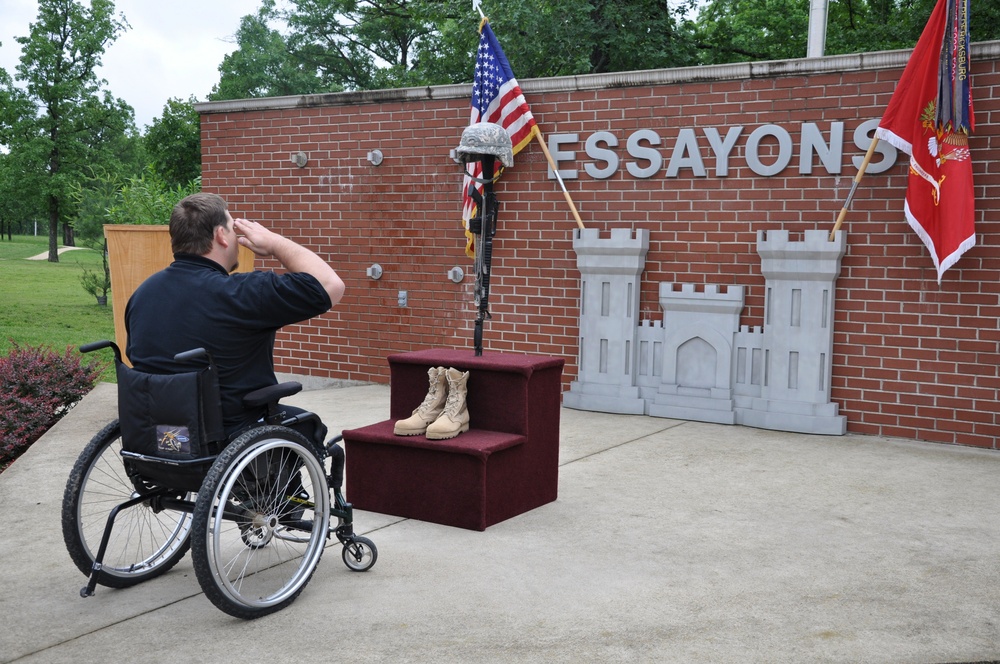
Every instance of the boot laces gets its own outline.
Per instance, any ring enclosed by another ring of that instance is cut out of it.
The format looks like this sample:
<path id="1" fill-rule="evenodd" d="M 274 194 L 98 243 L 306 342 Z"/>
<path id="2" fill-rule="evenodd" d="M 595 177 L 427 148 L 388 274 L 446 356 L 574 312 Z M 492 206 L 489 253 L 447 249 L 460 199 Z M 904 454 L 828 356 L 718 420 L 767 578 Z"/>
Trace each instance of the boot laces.
<path id="1" fill-rule="evenodd" d="M 463 396 L 457 389 L 453 389 L 457 386 L 449 382 L 449 389 L 445 406 L 444 412 L 450 415 L 454 415 L 459 412 L 464 401 Z"/>
<path id="2" fill-rule="evenodd" d="M 435 403 L 439 397 L 440 391 L 443 387 L 442 383 L 436 378 L 430 380 L 430 388 L 423 401 L 417 409 L 421 412 L 427 412 L 433 409 Z"/>

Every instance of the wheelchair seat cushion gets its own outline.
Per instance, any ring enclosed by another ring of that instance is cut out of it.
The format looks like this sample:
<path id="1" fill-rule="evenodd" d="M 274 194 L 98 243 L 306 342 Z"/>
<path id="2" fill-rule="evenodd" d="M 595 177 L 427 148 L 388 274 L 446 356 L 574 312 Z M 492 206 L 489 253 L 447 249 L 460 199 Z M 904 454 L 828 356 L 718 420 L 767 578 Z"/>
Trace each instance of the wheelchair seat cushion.
<path id="1" fill-rule="evenodd" d="M 176 460 L 191 460 L 217 453 L 224 438 L 217 378 L 213 370 L 164 375 L 149 374 L 131 369 L 120 363 L 116 368 L 118 384 L 119 420 L 122 432 L 122 445 L 124 450 L 152 457 Z"/>

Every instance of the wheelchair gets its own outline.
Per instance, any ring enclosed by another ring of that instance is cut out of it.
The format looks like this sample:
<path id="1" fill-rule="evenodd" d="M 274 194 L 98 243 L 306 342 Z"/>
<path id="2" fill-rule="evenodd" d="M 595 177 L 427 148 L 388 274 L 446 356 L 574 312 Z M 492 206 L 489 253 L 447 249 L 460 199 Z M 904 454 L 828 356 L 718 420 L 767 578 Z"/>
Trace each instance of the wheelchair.
<path id="1" fill-rule="evenodd" d="M 217 608 L 237 618 L 254 619 L 291 605 L 309 582 L 332 535 L 342 544 L 342 560 L 351 571 L 365 572 L 375 564 L 378 553 L 374 542 L 353 532 L 353 510 L 342 494 L 344 455 L 339 436 L 324 444 L 325 428 L 315 414 L 303 413 L 287 419 L 278 401 L 302 390 L 300 383 L 284 383 L 257 390 L 243 397 L 247 407 L 267 407 L 264 420 L 229 439 L 224 435 L 217 375 L 209 353 L 200 348 L 176 355 L 175 361 L 205 365 L 197 371 L 167 375 L 145 374 L 125 365 L 119 347 L 109 340 L 80 346 L 81 353 L 113 348 L 119 388 L 119 418 L 106 425 L 82 451 L 68 478 L 62 505 L 62 527 L 65 544 L 74 563 L 89 579 L 80 596 L 93 596 L 97 585 L 123 589 L 157 577 L 174 567 L 190 548 L 194 570 L 203 592 Z M 314 441 L 293 427 L 311 419 L 319 439 Z"/>

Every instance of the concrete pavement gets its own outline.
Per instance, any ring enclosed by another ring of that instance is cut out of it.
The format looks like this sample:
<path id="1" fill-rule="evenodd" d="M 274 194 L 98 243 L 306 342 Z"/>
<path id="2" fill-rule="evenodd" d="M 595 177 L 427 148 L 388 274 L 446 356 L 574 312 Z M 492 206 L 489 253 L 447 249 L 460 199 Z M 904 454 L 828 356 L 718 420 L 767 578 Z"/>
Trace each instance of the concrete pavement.
<path id="1" fill-rule="evenodd" d="M 202 595 L 188 557 L 165 576 L 127 590 L 97 589 L 96 597 L 81 599 L 78 590 L 86 583 L 65 552 L 60 527 L 62 493 L 70 468 L 86 441 L 114 416 L 116 385 L 101 384 L 0 477 L 0 662 L 290 662 L 347 660 L 365 662 L 967 662 L 1000 659 L 1000 513 L 997 496 L 1000 453 L 862 436 L 824 437 L 655 418 L 562 410 L 559 500 L 480 533 L 368 512 L 356 513 L 356 531 L 376 541 L 380 559 L 369 573 L 352 573 L 341 563 L 338 544 L 328 549 L 308 587 L 289 609 L 249 623 L 226 616 Z M 388 417 L 388 386 L 370 385 L 305 391 L 289 401 L 316 411 L 333 430 L 363 426 Z"/>

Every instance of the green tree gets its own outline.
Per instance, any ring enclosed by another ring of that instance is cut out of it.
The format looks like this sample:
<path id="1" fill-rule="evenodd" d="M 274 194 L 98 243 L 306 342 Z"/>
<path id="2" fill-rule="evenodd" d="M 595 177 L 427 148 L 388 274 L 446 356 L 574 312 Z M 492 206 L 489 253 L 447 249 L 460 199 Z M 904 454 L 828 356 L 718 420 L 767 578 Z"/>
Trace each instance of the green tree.
<path id="1" fill-rule="evenodd" d="M 173 97 L 165 103 L 162 116 L 153 119 L 144 136 L 146 155 L 155 172 L 170 186 L 186 185 L 201 176 L 200 116 L 193 106 L 197 99 L 191 96 L 186 102 Z"/>
<path id="2" fill-rule="evenodd" d="M 706 64 L 800 58 L 806 55 L 809 16 L 809 0 L 710 0 L 701 7 L 695 27 L 697 45 L 701 54 L 699 61 Z M 830 55 L 912 48 L 923 30 L 937 0 L 831 0 L 829 5 L 826 54 Z M 973 3 L 970 33 L 974 42 L 1000 38 L 1000 4 Z"/>
<path id="3" fill-rule="evenodd" d="M 375 89 L 381 87 L 401 87 L 422 83 L 417 75 L 411 75 L 412 64 L 418 56 L 417 41 L 432 36 L 435 27 L 430 17 L 437 11 L 427 1 L 415 0 L 292 0 L 290 9 L 281 13 L 281 17 L 290 29 L 289 48 L 300 60 L 316 68 L 325 86 L 341 86 L 346 89 Z"/>
<path id="4" fill-rule="evenodd" d="M 83 116 L 85 122 L 75 126 L 78 138 L 85 145 L 86 162 L 74 164 L 72 173 L 74 181 L 83 176 L 94 163 L 99 164 L 105 169 L 119 172 L 126 176 L 141 173 L 148 159 L 142 135 L 136 129 L 133 108 L 123 100 L 115 97 L 107 91 L 102 91 L 84 101 Z"/>
<path id="5" fill-rule="evenodd" d="M 116 200 L 121 185 L 117 174 L 106 174 L 88 179 L 85 187 L 82 182 L 75 182 L 70 189 L 70 195 L 76 207 L 76 216 L 72 223 L 76 238 L 82 245 L 101 252 L 102 260 L 102 270 L 98 272 L 85 269 L 81 277 L 81 283 L 86 291 L 96 297 L 100 295 L 106 299 L 107 293 L 110 289 L 110 270 L 107 253 L 107 244 L 104 237 L 103 226 L 106 221 L 107 208 Z"/>
<path id="6" fill-rule="evenodd" d="M 168 223 L 173 206 L 181 199 L 200 190 L 200 177 L 195 177 L 182 184 L 169 184 L 151 163 L 142 174 L 123 177 L 121 172 L 97 168 L 85 179 L 73 183 L 69 193 L 76 212 L 72 224 L 77 237 L 83 245 L 102 252 L 102 272 L 85 270 L 80 280 L 85 289 L 94 296 L 106 296 L 111 284 L 104 224 L 162 225 Z"/>
<path id="7" fill-rule="evenodd" d="M 35 155 L 30 153 L 30 140 L 34 135 L 33 130 L 18 122 L 20 118 L 35 111 L 35 106 L 24 90 L 14 85 L 13 80 L 7 72 L 0 67 L 0 147 L 0 201 L 0 219 L 9 236 L 16 226 L 21 230 L 20 224 L 29 220 L 33 221 L 37 218 L 36 214 L 43 204 L 40 189 L 42 184 L 39 172 L 29 167 Z"/>
<path id="8" fill-rule="evenodd" d="M 472 81 L 480 18 L 466 0 L 290 0 L 278 10 L 273 0 L 266 0 L 256 15 L 244 17 L 237 39 L 239 48 L 220 65 L 221 81 L 211 98 L 220 99 L 459 83 Z M 692 25 L 683 18 L 692 0 L 672 8 L 661 0 L 551 0 L 541 3 L 522 0 L 494 0 L 489 7 L 491 21 L 519 78 L 531 78 L 696 64 Z M 287 37 L 268 26 L 282 22 L 288 30 Z"/>
<path id="9" fill-rule="evenodd" d="M 106 223 L 114 224 L 164 225 L 169 223 L 170 216 L 174 205 L 186 196 L 200 191 L 201 187 L 200 177 L 183 184 L 170 185 L 151 168 L 139 176 L 132 176 L 122 183 L 116 198 L 106 211 Z"/>
<path id="10" fill-rule="evenodd" d="M 168 223 L 173 206 L 183 198 L 201 190 L 200 178 L 195 178 L 181 185 L 171 185 L 150 165 L 142 174 L 122 177 L 120 173 L 100 169 L 96 169 L 85 179 L 72 185 L 71 194 L 76 212 L 73 222 L 74 228 L 85 244 L 95 248 L 103 245 L 103 224 L 164 225 Z"/>
<path id="11" fill-rule="evenodd" d="M 11 240 L 14 233 L 20 234 L 27 232 L 29 222 L 33 220 L 34 209 L 29 198 L 24 198 L 31 195 L 23 185 L 23 176 L 19 169 L 19 163 L 8 154 L 0 152 L 0 240 L 6 235 L 6 239 Z"/>
<path id="12" fill-rule="evenodd" d="M 291 52 L 285 36 L 269 26 L 279 20 L 273 0 L 264 0 L 257 13 L 242 17 L 236 36 L 237 50 L 225 56 L 219 67 L 220 81 L 209 96 L 212 100 L 264 97 L 335 91 L 342 88 L 331 89 L 324 87 L 316 68 L 304 62 Z"/>
<path id="13" fill-rule="evenodd" d="M 809 17 L 809 0 L 711 0 L 701 9 L 697 23 L 698 46 L 701 52 L 700 61 L 704 64 L 718 64 L 745 61 L 756 61 L 804 57 L 806 53 Z"/>
<path id="14" fill-rule="evenodd" d="M 684 18 L 695 0 L 687 0 L 673 4 L 657 0 L 553 0 L 540 5 L 519 0 L 500 0 L 491 4 L 489 19 L 518 78 L 531 78 L 686 66 L 697 64 L 697 52 L 693 38 L 693 26 Z"/>
<path id="15" fill-rule="evenodd" d="M 473 74 L 479 18 L 466 0 L 289 0 L 280 4 L 266 0 L 256 15 L 245 17 L 237 36 L 239 47 L 221 65 L 222 79 L 212 98 L 223 99 L 470 82 Z M 810 0 L 491 0 L 482 5 L 519 79 L 806 57 Z M 826 53 L 835 54 L 911 48 L 925 25 L 936 0 L 830 0 Z M 972 37 L 975 42 L 1000 38 L 1000 3 L 979 3 L 973 6 Z M 284 34 L 271 26 L 285 25 Z"/>
<path id="16" fill-rule="evenodd" d="M 590 60 L 596 53 L 598 58 L 603 59 L 603 45 L 598 45 L 595 40 L 597 30 L 593 19 L 600 13 L 599 3 L 582 2 L 578 0 L 555 0 L 542 6 L 533 6 L 527 3 L 507 0 L 490 6 L 488 16 L 492 28 L 499 40 L 516 76 L 523 79 L 591 73 L 594 69 Z M 472 81 L 476 45 L 479 39 L 474 22 L 469 30 L 468 21 L 463 21 L 472 39 L 473 49 L 467 60 L 464 80 Z"/>
<path id="17" fill-rule="evenodd" d="M 10 152 L 27 178 L 38 182 L 48 220 L 49 261 L 58 263 L 59 226 L 70 218 L 68 188 L 87 164 L 97 163 L 123 141 L 118 140 L 131 123 L 131 108 L 107 94 L 99 95 L 102 82 L 95 73 L 105 49 L 128 26 L 123 17 L 115 17 L 113 0 L 91 0 L 89 8 L 74 0 L 39 0 L 37 20 L 29 26 L 29 35 L 15 39 L 23 47 L 20 62 L 16 69 L 18 79 L 26 84 L 25 95 L 30 104 L 18 103 L 19 116 L 9 119 Z M 19 94 L 13 85 L 7 85 L 6 98 L 16 98 Z M 64 240 L 72 243 L 71 233 L 67 230 Z"/>
<path id="18" fill-rule="evenodd" d="M 697 51 L 693 39 L 693 27 L 684 17 L 697 4 L 697 0 L 685 0 L 670 8 L 670 3 L 657 0 L 605 0 L 593 2 L 592 19 L 594 27 L 593 48 L 590 59 L 590 72 L 595 73 L 677 67 L 696 64 Z"/>

